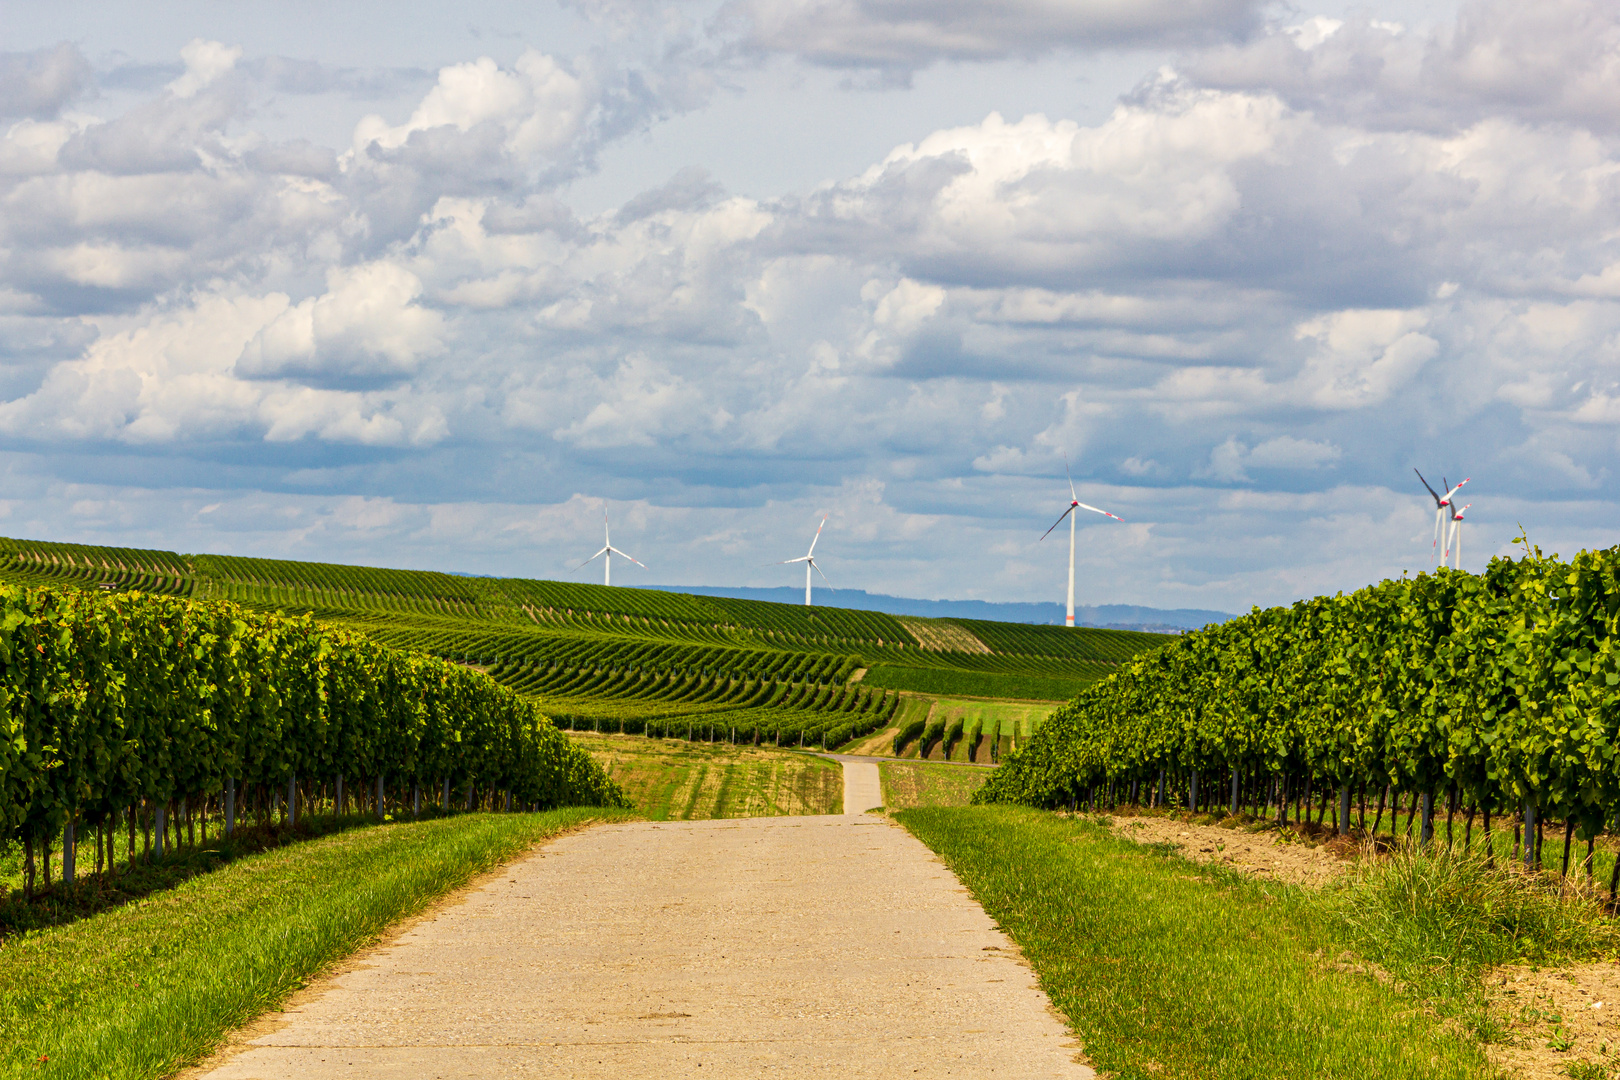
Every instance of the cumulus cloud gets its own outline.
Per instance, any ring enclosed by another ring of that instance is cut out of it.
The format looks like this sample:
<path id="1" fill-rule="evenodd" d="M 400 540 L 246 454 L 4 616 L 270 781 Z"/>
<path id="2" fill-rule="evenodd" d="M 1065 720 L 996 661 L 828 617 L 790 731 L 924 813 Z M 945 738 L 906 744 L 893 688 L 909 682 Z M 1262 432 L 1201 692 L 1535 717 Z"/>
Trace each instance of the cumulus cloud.
<path id="1" fill-rule="evenodd" d="M 1491 117 L 1573 124 L 1612 133 L 1620 115 L 1620 32 L 1613 7 L 1602 0 L 1558 0 L 1528 5 L 1505 0 L 1464 0 L 1455 20 L 1422 31 L 1362 14 L 1340 20 L 1315 17 L 1237 43 L 1211 48 L 1189 57 L 1180 68 L 1202 85 L 1230 89 L 1264 89 L 1318 115 L 1385 129 L 1455 130 Z"/>
<path id="2" fill-rule="evenodd" d="M 194 39 L 181 49 L 181 58 L 185 65 L 185 73 L 169 84 L 167 88 L 176 98 L 190 98 L 231 71 L 242 55 L 243 48 L 198 38 Z"/>
<path id="3" fill-rule="evenodd" d="M 649 447 L 689 431 L 723 427 L 732 417 L 706 400 L 701 390 L 641 354 L 625 358 L 610 378 L 602 381 L 594 397 L 599 399 L 582 418 L 554 433 L 557 439 L 589 450 L 631 446 Z"/>
<path id="4" fill-rule="evenodd" d="M 444 317 L 415 303 L 423 288 L 414 274 L 395 264 L 378 262 L 350 268 L 333 268 L 327 272 L 327 292 L 292 305 L 281 293 L 272 299 L 286 306 L 245 344 L 235 366 L 236 373 L 246 378 L 294 378 L 307 383 L 328 384 L 392 382 L 416 372 L 421 359 L 443 353 Z"/>
<path id="5" fill-rule="evenodd" d="M 0 437 L 42 460 L 125 461 L 108 447 L 137 447 L 156 475 L 221 477 L 205 505 L 246 506 L 237 489 L 337 492 L 353 504 L 264 497 L 312 537 L 362 537 L 424 553 L 469 521 L 494 532 L 572 528 L 563 508 L 611 490 L 645 506 L 646 522 L 744 551 L 767 505 L 810 518 L 836 502 L 846 553 L 892 589 L 1032 595 L 1051 568 L 1025 550 L 1065 491 L 1065 454 L 1084 496 L 1131 519 L 1097 548 L 1098 569 L 1142 591 L 1113 598 L 1219 606 L 1254 589 L 1314 591 L 1421 564 L 1423 520 L 1402 502 L 1411 465 L 1475 475 L 1480 558 L 1526 506 L 1557 522 L 1609 519 L 1591 505 L 1614 474 L 1620 418 L 1620 189 L 1604 46 L 1619 19 L 1601 7 L 1562 7 L 1570 34 L 1530 10 L 1478 2 L 1432 31 L 1303 13 L 1259 31 L 1244 5 L 917 5 L 829 2 L 734 4 L 714 30 L 751 49 L 885 71 L 1127 41 L 1131 19 L 1187 50 L 1099 119 L 999 114 L 915 136 L 848 175 L 780 197 L 731 194 L 699 161 L 675 162 L 604 212 L 582 212 L 566 188 L 616 140 L 674 109 L 708 60 L 684 52 L 639 71 L 612 55 L 468 57 L 417 78 L 404 105 L 362 103 L 344 146 L 259 131 L 268 86 L 365 96 L 332 73 L 269 63 L 246 44 L 193 41 L 163 75 L 93 115 L 95 86 L 69 47 L 0 64 L 9 117 L 0 144 Z M 1378 540 L 1300 561 L 1289 545 L 1301 515 Z M 60 497 L 60 520 L 114 522 L 135 513 L 116 491 Z M 940 571 L 885 545 L 884 528 L 940 535 Z M 602 19 L 651 18 L 645 5 L 626 3 Z M 467 501 L 531 506 L 481 516 Z"/>
<path id="6" fill-rule="evenodd" d="M 519 159 L 551 158 L 570 148 L 591 103 L 590 94 L 580 79 L 551 57 L 528 48 L 508 71 L 488 57 L 441 69 L 437 83 L 403 124 L 389 126 L 381 116 L 371 115 L 361 120 L 354 133 L 355 150 L 364 151 L 373 145 L 382 151 L 396 151 L 408 145 L 413 136 L 424 139 L 437 129 L 450 128 L 464 135 L 480 127 L 496 131 L 503 151 Z"/>
<path id="7" fill-rule="evenodd" d="M 1195 471 L 1195 475 L 1228 482 L 1248 482 L 1251 478 L 1248 469 L 1310 471 L 1332 467 L 1343 457 L 1342 450 L 1331 443 L 1308 440 L 1284 435 L 1265 440 L 1251 447 L 1234 436 L 1211 450 L 1207 466 Z"/>

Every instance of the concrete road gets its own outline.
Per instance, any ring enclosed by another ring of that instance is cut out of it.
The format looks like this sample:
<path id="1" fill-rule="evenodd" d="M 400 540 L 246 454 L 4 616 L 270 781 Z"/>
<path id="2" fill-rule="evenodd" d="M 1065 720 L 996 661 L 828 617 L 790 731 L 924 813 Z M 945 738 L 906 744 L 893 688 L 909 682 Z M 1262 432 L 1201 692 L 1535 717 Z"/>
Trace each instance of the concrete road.
<path id="1" fill-rule="evenodd" d="M 283 1023 L 207 1074 L 217 1080 L 330 1080 L 498 1077 L 645 1078 L 1080 1078 L 1094 1075 L 1075 1061 L 1075 1043 L 1009 942 L 942 864 L 907 832 L 880 816 L 849 815 L 599 826 L 552 842 L 393 941 L 283 1015 Z"/>
<path id="2" fill-rule="evenodd" d="M 842 765 L 844 781 L 844 802 L 843 811 L 846 816 L 863 814 L 868 810 L 882 807 L 884 803 L 879 767 L 876 763 L 845 760 Z"/>

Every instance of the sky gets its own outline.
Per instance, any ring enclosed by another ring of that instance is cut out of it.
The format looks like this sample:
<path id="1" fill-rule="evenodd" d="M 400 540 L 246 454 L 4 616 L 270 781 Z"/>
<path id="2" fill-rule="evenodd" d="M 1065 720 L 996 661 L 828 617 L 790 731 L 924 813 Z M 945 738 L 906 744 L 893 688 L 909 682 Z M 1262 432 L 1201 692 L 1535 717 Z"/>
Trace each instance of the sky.
<path id="1" fill-rule="evenodd" d="M 1061 601 L 1068 537 L 1040 535 L 1076 496 L 1123 519 L 1080 513 L 1077 601 L 1242 611 L 1432 567 L 1435 506 L 1416 478 L 1463 480 L 1465 570 L 1512 552 L 1521 533 L 1550 553 L 1613 546 L 1620 521 L 1620 5 L 1586 0 L 1283 4 L 1239 0 L 474 0 L 456 5 L 165 0 L 4 6 L 0 44 L 0 536 L 583 580 L 609 514 L 615 544 L 647 565 L 615 564 L 615 584 L 789 585 L 823 515 L 817 559 L 832 585 L 921 598 Z"/>

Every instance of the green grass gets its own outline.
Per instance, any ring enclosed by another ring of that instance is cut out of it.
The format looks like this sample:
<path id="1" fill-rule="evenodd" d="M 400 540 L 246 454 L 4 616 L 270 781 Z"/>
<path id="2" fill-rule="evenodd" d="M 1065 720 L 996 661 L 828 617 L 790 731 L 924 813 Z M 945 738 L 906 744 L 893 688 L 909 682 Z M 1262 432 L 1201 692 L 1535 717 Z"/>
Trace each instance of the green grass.
<path id="1" fill-rule="evenodd" d="M 911 761 L 879 762 L 885 808 L 892 810 L 931 807 L 968 806 L 972 796 L 989 778 L 992 770 L 968 766 Z"/>
<path id="2" fill-rule="evenodd" d="M 653 820 L 683 820 L 807 814 L 841 814 L 843 786 L 841 765 L 809 754 L 773 748 L 633 736 L 599 736 L 572 732 L 569 737 L 587 750 L 622 789 L 639 814 Z"/>
<path id="3" fill-rule="evenodd" d="M 1321 899 L 1361 954 L 1445 1009 L 1481 1016 L 1480 976 L 1492 966 L 1514 963 L 1546 964 L 1612 953 L 1620 943 L 1620 935 L 1603 908 L 1597 888 L 1566 888 L 1557 877 L 1526 875 L 1503 861 L 1488 865 L 1480 852 L 1425 852 L 1407 843 L 1385 858 L 1365 860 Z"/>
<path id="4" fill-rule="evenodd" d="M 52 851 L 51 860 L 56 877 L 49 892 L 40 891 L 31 901 L 23 900 L 23 851 L 19 842 L 0 848 L 0 940 L 13 934 L 71 922 L 174 887 L 194 877 L 214 871 L 237 860 L 283 846 L 350 829 L 376 825 L 376 817 L 361 812 L 347 815 L 300 813 L 296 826 L 242 822 L 228 840 L 221 833 L 222 822 L 212 819 L 206 841 L 200 835 L 196 844 L 177 848 L 171 846 L 162 858 L 143 851 L 138 833 L 135 862 L 126 861 L 126 833 L 119 831 L 112 873 L 94 874 L 95 842 L 93 833 L 76 844 L 79 875 L 71 889 L 60 883 L 61 851 Z M 430 808 L 423 816 L 440 817 L 438 809 Z"/>
<path id="5" fill-rule="evenodd" d="M 1464 1078 L 1490 1075 L 1479 1047 L 1391 987 L 1339 960 L 1343 933 L 1316 903 L 1295 890 L 1250 881 L 1117 838 L 1096 824 L 1015 806 L 903 810 L 897 818 L 943 859 L 1023 950 L 1057 1008 L 1068 1018 L 1093 1066 L 1122 1080 L 1180 1077 L 1238 1080 L 1253 1078 Z"/>
<path id="6" fill-rule="evenodd" d="M 577 809 L 535 814 L 469 814 L 440 820 L 357 829 L 252 856 L 102 915 L 11 939 L 0 950 L 0 1077 L 61 1078 L 159 1078 L 207 1054 L 227 1032 L 275 1005 L 321 970 L 382 934 L 393 923 L 543 839 L 592 820 L 623 818 L 623 812 Z"/>

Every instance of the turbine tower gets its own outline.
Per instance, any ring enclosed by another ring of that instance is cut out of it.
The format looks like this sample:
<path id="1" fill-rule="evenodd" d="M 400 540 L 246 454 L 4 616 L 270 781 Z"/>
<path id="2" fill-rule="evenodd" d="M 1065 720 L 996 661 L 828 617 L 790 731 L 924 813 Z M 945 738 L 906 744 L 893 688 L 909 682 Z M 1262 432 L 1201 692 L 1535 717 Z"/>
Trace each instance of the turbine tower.
<path id="1" fill-rule="evenodd" d="M 779 562 L 774 565 L 786 565 L 802 562 L 806 563 L 806 579 L 805 606 L 812 606 L 812 571 L 822 574 L 824 581 L 827 581 L 825 574 L 821 572 L 813 557 L 814 548 L 829 515 L 824 517 L 816 532 L 806 556 Z"/>
<path id="2" fill-rule="evenodd" d="M 1464 514 L 1471 504 L 1465 504 L 1464 506 L 1454 509 L 1451 515 L 1451 521 L 1447 539 L 1447 556 L 1455 550 L 1455 559 L 1454 568 L 1460 571 L 1461 553 L 1461 539 Z"/>
<path id="3" fill-rule="evenodd" d="M 1123 519 L 1109 512 L 1080 502 L 1077 498 L 1065 454 L 1065 467 L 1071 492 L 1071 501 L 1069 506 L 1055 523 L 1042 537 L 1042 542 L 1068 516 L 1071 525 L 1069 551 L 1067 603 L 1065 626 L 1074 628 L 1074 590 L 1075 574 L 1074 570 L 1076 527 L 1073 510 L 1084 509 L 1122 522 Z"/>
<path id="4" fill-rule="evenodd" d="M 577 566 L 575 570 L 584 567 L 598 557 L 604 557 L 604 585 L 611 586 L 611 554 L 617 554 L 639 566 L 646 567 L 637 560 L 623 551 L 612 546 L 608 528 L 608 515 L 604 509 L 604 547 L 588 559 Z"/>
<path id="5" fill-rule="evenodd" d="M 1453 505 L 1452 500 L 1458 490 L 1472 479 L 1466 478 L 1454 487 L 1449 487 L 1443 496 L 1439 494 L 1428 484 L 1419 471 L 1414 468 L 1415 472 L 1434 501 L 1436 506 L 1433 548 L 1433 552 L 1439 556 L 1438 561 L 1440 565 L 1444 565 L 1445 557 L 1440 548 L 1447 512 Z M 1443 476 L 1443 486 L 1447 482 Z"/>

